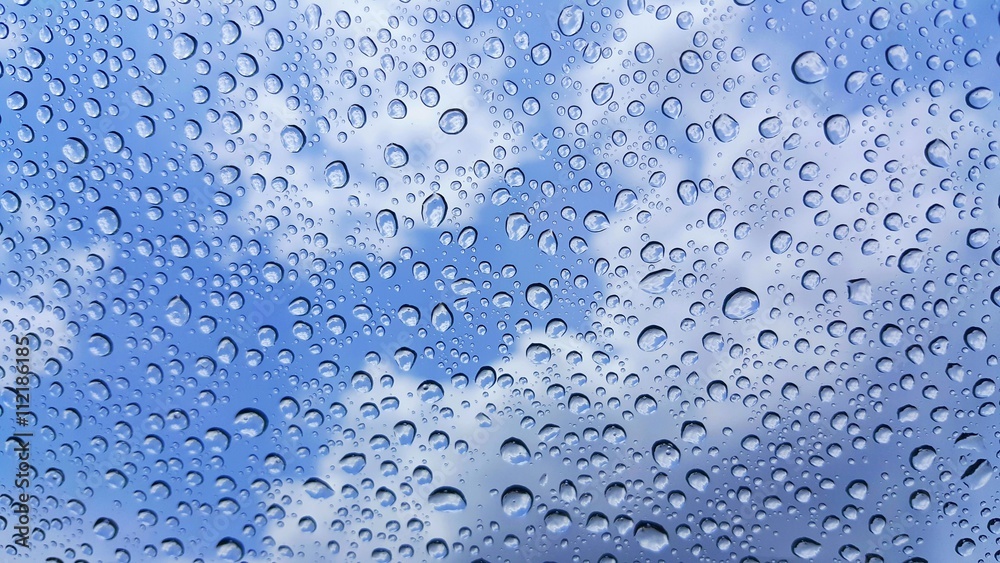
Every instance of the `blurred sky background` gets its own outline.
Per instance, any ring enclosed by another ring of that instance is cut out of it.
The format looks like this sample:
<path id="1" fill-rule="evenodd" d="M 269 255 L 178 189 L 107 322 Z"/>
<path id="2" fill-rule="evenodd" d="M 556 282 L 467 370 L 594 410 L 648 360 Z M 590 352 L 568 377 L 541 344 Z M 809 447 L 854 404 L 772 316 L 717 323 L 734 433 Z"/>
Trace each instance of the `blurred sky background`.
<path id="1" fill-rule="evenodd" d="M 0 144 L 6 175 L 0 201 L 4 386 L 12 385 L 13 337 L 31 335 L 35 386 L 33 550 L 7 549 L 10 560 L 169 561 L 384 561 L 433 559 L 507 561 L 911 561 L 994 560 L 998 549 L 993 315 L 997 198 L 994 192 L 998 6 L 994 2 L 746 1 L 543 3 L 215 1 L 65 2 L 22 0 L 1 5 Z M 13 427 L 13 393 L 3 394 L 2 428 Z M 14 474 L 13 443 L 7 442 L 0 473 Z M 16 492 L 7 478 L 0 485 L 5 504 Z M 14 522 L 4 513 L 4 542 Z"/>

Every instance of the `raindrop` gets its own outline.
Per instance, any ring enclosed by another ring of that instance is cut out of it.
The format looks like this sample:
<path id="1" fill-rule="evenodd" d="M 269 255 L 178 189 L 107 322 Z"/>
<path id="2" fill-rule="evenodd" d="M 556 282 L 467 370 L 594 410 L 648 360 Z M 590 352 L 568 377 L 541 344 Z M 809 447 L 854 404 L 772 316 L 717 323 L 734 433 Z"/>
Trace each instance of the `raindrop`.
<path id="1" fill-rule="evenodd" d="M 593 102 L 598 106 L 602 106 L 608 103 L 614 95 L 614 88 L 612 84 L 601 82 L 603 83 L 598 83 L 591 89 L 591 97 Z"/>
<path id="2" fill-rule="evenodd" d="M 169 323 L 178 327 L 185 325 L 190 318 L 191 312 L 190 304 L 181 296 L 177 295 L 170 300 L 166 308 L 166 317 Z"/>
<path id="3" fill-rule="evenodd" d="M 674 467 L 679 463 L 681 456 L 680 450 L 671 442 L 667 440 L 661 440 L 653 444 L 652 453 L 654 459 L 659 466 L 665 469 L 670 469 Z"/>
<path id="4" fill-rule="evenodd" d="M 306 139 L 304 132 L 296 126 L 292 125 L 288 125 L 283 128 L 280 135 L 282 146 L 291 153 L 297 153 L 304 147 Z"/>
<path id="5" fill-rule="evenodd" d="M 174 57 L 180 60 L 184 60 L 193 56 L 197 47 L 197 42 L 192 36 L 185 33 L 179 33 L 173 38 L 172 51 Z"/>
<path id="6" fill-rule="evenodd" d="M 633 534 L 636 540 L 643 549 L 655 552 L 660 552 L 667 548 L 669 544 L 669 537 L 665 529 L 660 525 L 654 522 L 646 521 L 641 521 L 634 527 Z"/>
<path id="7" fill-rule="evenodd" d="M 238 433 L 249 438 L 258 437 L 266 430 L 268 423 L 266 416 L 261 411 L 250 408 L 241 410 L 237 413 L 234 419 L 234 427 Z"/>
<path id="8" fill-rule="evenodd" d="M 847 117 L 839 114 L 829 117 L 824 123 L 824 133 L 829 142 L 835 145 L 840 145 L 847 139 L 850 133 L 850 123 Z"/>
<path id="9" fill-rule="evenodd" d="M 349 182 L 350 176 L 346 164 L 342 161 L 338 160 L 332 162 L 327 165 L 324 171 L 324 175 L 326 179 L 327 184 L 330 188 L 337 189 L 343 188 Z"/>
<path id="10" fill-rule="evenodd" d="M 536 310 L 543 310 L 547 308 L 552 301 L 552 297 L 551 293 L 547 287 L 541 284 L 531 284 L 526 291 L 526 298 L 529 305 Z"/>
<path id="11" fill-rule="evenodd" d="M 434 193 L 427 197 L 424 201 L 421 207 L 421 216 L 426 225 L 432 227 L 437 227 L 442 224 L 447 214 L 448 207 L 447 202 L 440 193 Z"/>
<path id="12" fill-rule="evenodd" d="M 393 143 L 388 145 L 387 145 L 384 151 L 384 160 L 387 165 L 392 168 L 400 168 L 404 166 L 408 163 L 409 157 L 408 153 L 404 148 L 399 145 Z"/>
<path id="13" fill-rule="evenodd" d="M 524 517 L 529 513 L 533 505 L 533 496 L 530 490 L 522 486 L 517 485 L 513 485 L 504 490 L 501 496 L 501 504 L 503 511 L 507 516 L 514 517 Z"/>
<path id="14" fill-rule="evenodd" d="M 102 517 L 96 520 L 93 526 L 93 532 L 98 537 L 105 540 L 110 540 L 115 538 L 119 531 L 119 526 L 113 519 Z"/>
<path id="15" fill-rule="evenodd" d="M 800 54 L 793 63 L 792 70 L 794 75 L 799 81 L 807 84 L 811 84 L 819 82 L 823 80 L 828 76 L 829 70 L 828 62 L 818 53 L 814 51 L 807 51 Z"/>
<path id="16" fill-rule="evenodd" d="M 103 207 L 98 211 L 96 220 L 99 231 L 105 235 L 112 235 L 118 233 L 120 226 L 120 218 L 116 210 L 110 207 Z"/>
<path id="17" fill-rule="evenodd" d="M 660 327 L 655 325 L 651 325 L 642 330 L 637 339 L 637 344 L 640 349 L 647 352 L 652 352 L 661 348 L 666 344 L 667 338 L 666 332 Z"/>
<path id="18" fill-rule="evenodd" d="M 428 501 L 433 508 L 440 512 L 455 512 L 464 510 L 466 507 L 466 499 L 461 491 L 452 487 L 439 487 L 429 494 Z"/>
<path id="19" fill-rule="evenodd" d="M 562 9 L 558 17 L 558 27 L 560 32 L 566 36 L 571 36 L 575 35 L 582 29 L 584 22 L 584 10 L 580 7 L 573 4 Z"/>
<path id="20" fill-rule="evenodd" d="M 741 287 L 728 294 L 724 300 L 723 305 L 723 312 L 726 317 L 732 320 L 740 320 L 745 319 L 753 315 L 758 309 L 760 305 L 759 299 L 756 293 L 746 287 Z"/>
<path id="21" fill-rule="evenodd" d="M 444 112 L 438 122 L 439 128 L 446 134 L 454 135 L 463 131 L 467 125 L 467 115 L 463 110 L 455 108 Z"/>
<path id="22" fill-rule="evenodd" d="M 739 132 L 739 123 L 729 114 L 723 113 L 717 117 L 713 123 L 713 130 L 716 136 L 721 142 L 726 143 L 730 142 L 738 136 Z"/>
<path id="23" fill-rule="evenodd" d="M 889 47 L 886 51 L 886 59 L 892 68 L 896 70 L 904 70 L 907 66 L 909 62 L 909 53 L 905 47 L 897 44 Z"/>
<path id="24" fill-rule="evenodd" d="M 809 560 L 818 556 L 821 550 L 821 544 L 809 538 L 799 538 L 792 543 L 792 551 L 798 558 Z"/>
<path id="25" fill-rule="evenodd" d="M 994 93 L 990 88 L 980 87 L 969 92 L 966 97 L 966 101 L 969 106 L 974 109 L 982 109 L 988 106 L 993 101 Z"/>
<path id="26" fill-rule="evenodd" d="M 944 168 L 949 166 L 951 155 L 951 148 L 945 142 L 940 139 L 936 139 L 927 144 L 924 151 L 925 156 L 929 163 L 936 167 Z"/>
<path id="27" fill-rule="evenodd" d="M 674 271 L 669 269 L 661 269 L 650 273 L 643 277 L 639 284 L 640 289 L 648 293 L 656 295 L 666 293 L 675 279 L 676 275 Z"/>
<path id="28" fill-rule="evenodd" d="M 72 137 L 67 140 L 62 149 L 62 153 L 72 164 L 80 164 L 86 161 L 88 157 L 88 149 L 86 144 L 82 140 Z"/>
<path id="29" fill-rule="evenodd" d="M 376 216 L 376 225 L 379 232 L 383 237 L 390 238 L 396 236 L 398 229 L 397 215 L 393 211 L 386 209 L 382 209 Z"/>
<path id="30" fill-rule="evenodd" d="M 431 322 L 435 329 L 441 332 L 447 331 L 453 325 L 453 316 L 449 308 L 443 303 L 438 303 L 433 309 L 431 315 Z"/>

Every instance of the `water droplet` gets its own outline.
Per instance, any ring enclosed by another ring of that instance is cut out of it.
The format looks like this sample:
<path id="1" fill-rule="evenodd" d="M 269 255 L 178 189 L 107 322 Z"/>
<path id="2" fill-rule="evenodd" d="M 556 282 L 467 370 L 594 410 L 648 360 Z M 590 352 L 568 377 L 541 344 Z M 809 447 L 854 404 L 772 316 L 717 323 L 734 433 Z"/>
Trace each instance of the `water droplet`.
<path id="1" fill-rule="evenodd" d="M 936 167 L 944 168 L 950 166 L 951 149 L 945 142 L 940 139 L 936 139 L 927 144 L 924 153 L 929 163 Z"/>
<path id="2" fill-rule="evenodd" d="M 839 145 L 846 141 L 850 133 L 850 123 L 847 117 L 837 114 L 828 118 L 824 123 L 824 133 L 829 142 L 835 145 Z"/>
<path id="3" fill-rule="evenodd" d="M 396 236 L 398 229 L 397 215 L 393 211 L 386 209 L 382 209 L 376 216 L 376 225 L 379 232 L 383 237 L 390 238 Z"/>
<path id="4" fill-rule="evenodd" d="M 653 444 L 652 451 L 654 459 L 659 466 L 665 469 L 670 469 L 676 466 L 680 461 L 681 455 L 680 451 L 673 443 L 668 440 L 661 440 Z"/>
<path id="5" fill-rule="evenodd" d="M 466 507 L 466 500 L 462 492 L 458 489 L 446 486 L 440 487 L 431 492 L 427 500 L 433 508 L 440 512 L 455 512 L 464 510 Z"/>
<path id="6" fill-rule="evenodd" d="M 724 300 L 723 305 L 723 312 L 726 317 L 732 320 L 741 320 L 752 316 L 758 309 L 760 305 L 759 299 L 756 293 L 746 287 L 741 287 L 728 294 Z"/>
<path id="7" fill-rule="evenodd" d="M 646 521 L 641 521 L 634 527 L 633 534 L 636 540 L 643 549 L 655 552 L 660 552 L 666 549 L 669 545 L 669 537 L 665 529 L 660 525 L 654 522 Z"/>
<path id="8" fill-rule="evenodd" d="M 86 144 L 80 138 L 70 137 L 62 148 L 62 153 L 72 164 L 81 164 L 87 160 L 89 152 Z"/>
<path id="9" fill-rule="evenodd" d="M 808 84 L 812 84 L 817 83 L 825 79 L 829 73 L 829 66 L 825 59 L 818 53 L 814 51 L 807 51 L 800 54 L 793 63 L 792 70 L 795 77 L 801 82 Z"/>
<path id="10" fill-rule="evenodd" d="M 640 289 L 648 293 L 656 295 L 666 293 L 670 288 L 676 276 L 675 271 L 668 269 L 661 269 L 650 273 L 643 277 L 639 284 Z"/>
<path id="11" fill-rule="evenodd" d="M 216 547 L 216 556 L 223 561 L 239 561 L 244 558 L 245 553 L 244 546 L 240 541 L 230 537 L 226 537 L 219 541 Z"/>
<path id="12" fill-rule="evenodd" d="M 94 333 L 88 340 L 88 348 L 91 354 L 98 357 L 104 357 L 110 355 L 113 349 L 111 341 L 109 337 L 101 333 Z"/>
<path id="13" fill-rule="evenodd" d="M 332 162 L 326 166 L 324 174 L 327 184 L 330 188 L 337 189 L 343 188 L 349 182 L 350 176 L 346 164 L 342 161 L 338 160 Z"/>
<path id="14" fill-rule="evenodd" d="M 537 310 L 544 310 L 552 303 L 552 297 L 551 293 L 547 287 L 541 284 L 531 284 L 526 290 L 526 300 L 531 307 Z"/>
<path id="15" fill-rule="evenodd" d="M 792 545 L 792 552 L 798 557 L 802 559 L 812 559 L 819 555 L 822 546 L 817 542 L 809 538 L 802 537 L 794 541 Z"/>
<path id="16" fill-rule="evenodd" d="M 444 133 L 452 135 L 458 134 L 466 128 L 468 119 L 466 114 L 462 109 L 453 108 L 444 112 L 438 122 L 439 127 Z"/>
<path id="17" fill-rule="evenodd" d="M 914 247 L 903 252 L 898 261 L 898 267 L 902 272 L 910 274 L 916 272 L 923 260 L 924 252 L 920 249 Z"/>
<path id="18" fill-rule="evenodd" d="M 666 332 L 660 327 L 655 325 L 651 325 L 642 330 L 637 339 L 637 344 L 640 349 L 647 352 L 652 352 L 661 348 L 666 344 L 667 338 Z"/>
<path id="19" fill-rule="evenodd" d="M 513 485 L 504 490 L 501 496 L 501 505 L 504 512 L 507 516 L 514 517 L 524 517 L 529 513 L 533 505 L 533 496 L 530 490 L 525 487 L 517 485 Z"/>
<path id="20" fill-rule="evenodd" d="M 661 106 L 661 112 L 667 117 L 671 119 L 678 119 L 682 112 L 682 103 L 678 98 L 670 97 L 664 100 Z"/>
<path id="21" fill-rule="evenodd" d="M 441 332 L 447 331 L 453 325 L 453 316 L 449 308 L 443 303 L 438 303 L 433 309 L 431 315 L 431 322 L 435 329 Z"/>
<path id="22" fill-rule="evenodd" d="M 573 4 L 562 9 L 558 17 L 558 27 L 561 33 L 566 36 L 571 36 L 575 35 L 582 29 L 584 22 L 584 10 L 580 7 Z"/>
<path id="23" fill-rule="evenodd" d="M 181 295 L 171 298 L 166 308 L 166 317 L 169 323 L 179 327 L 185 325 L 190 318 L 191 308 L 188 302 Z"/>
<path id="24" fill-rule="evenodd" d="M 119 531 L 119 526 L 113 519 L 102 517 L 96 520 L 93 526 L 93 532 L 98 537 L 105 540 L 110 540 L 115 538 Z"/>
<path id="25" fill-rule="evenodd" d="M 500 453 L 502 459 L 508 463 L 515 465 L 523 465 L 531 462 L 531 454 L 524 442 L 516 438 L 508 438 L 501 446 Z"/>
<path id="26" fill-rule="evenodd" d="M 421 215 L 424 222 L 431 227 L 437 227 L 441 225 L 446 217 L 448 208 L 447 202 L 440 193 L 434 193 L 427 197 L 424 201 L 421 207 Z"/>
<path id="27" fill-rule="evenodd" d="M 386 164 L 392 168 L 400 168 L 406 165 L 410 159 L 407 151 L 401 146 L 393 143 L 388 145 L 387 145 L 384 151 L 384 160 Z"/>
<path id="28" fill-rule="evenodd" d="M 266 429 L 268 425 L 267 417 L 260 411 L 256 409 L 249 408 L 241 410 L 237 413 L 234 419 L 234 427 L 238 433 L 249 438 L 260 436 Z"/>
<path id="29" fill-rule="evenodd" d="M 914 449 L 910 455 L 910 463 L 913 468 L 918 471 L 926 471 L 932 467 L 937 455 L 936 450 L 930 446 L 925 445 Z"/>
<path id="30" fill-rule="evenodd" d="M 296 126 L 292 125 L 288 125 L 283 128 L 280 135 L 282 146 L 291 153 L 297 153 L 304 147 L 306 139 L 304 132 Z"/>
<path id="31" fill-rule="evenodd" d="M 704 63 L 700 55 L 696 51 L 688 50 L 682 53 L 680 57 L 680 63 L 683 70 L 689 74 L 698 74 L 704 67 Z"/>
<path id="32" fill-rule="evenodd" d="M 591 91 L 591 97 L 593 102 L 598 106 L 602 106 L 608 103 L 612 98 L 614 94 L 614 87 L 609 83 L 600 82 L 594 86 Z"/>
<path id="33" fill-rule="evenodd" d="M 730 142 L 738 136 L 739 132 L 739 124 L 730 114 L 722 113 L 713 121 L 713 130 L 716 136 L 721 142 L 726 143 Z"/>
<path id="34" fill-rule="evenodd" d="M 117 233 L 120 228 L 120 218 L 116 210 L 110 207 L 102 207 L 97 214 L 97 225 L 100 232 L 105 235 L 112 235 Z"/>
<path id="35" fill-rule="evenodd" d="M 982 109 L 988 106 L 993 101 L 994 93 L 990 88 L 980 87 L 969 92 L 966 97 L 966 101 L 969 106 L 974 109 Z"/>
<path id="36" fill-rule="evenodd" d="M 172 52 L 174 57 L 180 60 L 184 60 L 193 56 L 197 47 L 197 42 L 192 36 L 185 33 L 179 33 L 174 37 L 172 45 Z"/>
<path id="37" fill-rule="evenodd" d="M 886 60 L 894 70 L 904 70 L 907 66 L 909 62 L 909 53 L 905 47 L 897 44 L 889 47 L 886 51 Z"/>

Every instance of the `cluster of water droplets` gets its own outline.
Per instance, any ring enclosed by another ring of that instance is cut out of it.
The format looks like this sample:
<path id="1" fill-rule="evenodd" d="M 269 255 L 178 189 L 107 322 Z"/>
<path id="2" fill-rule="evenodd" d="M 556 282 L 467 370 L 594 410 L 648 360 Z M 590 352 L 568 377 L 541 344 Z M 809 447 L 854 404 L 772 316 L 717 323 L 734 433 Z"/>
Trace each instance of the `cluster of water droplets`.
<path id="1" fill-rule="evenodd" d="M 18 1 L 0 7 L 1 146 L 7 187 L 0 188 L 3 334 L 29 336 L 37 366 L 33 549 L 6 548 L 10 560 L 377 561 L 469 560 L 928 561 L 999 558 L 995 346 L 988 334 L 999 299 L 996 230 L 996 8 L 985 2 L 646 2 L 518 5 L 489 0 L 473 4 L 143 1 L 136 4 Z M 5 397 L 1 417 L 9 421 L 16 406 Z M 0 482 L 4 503 L 17 493 Z"/>

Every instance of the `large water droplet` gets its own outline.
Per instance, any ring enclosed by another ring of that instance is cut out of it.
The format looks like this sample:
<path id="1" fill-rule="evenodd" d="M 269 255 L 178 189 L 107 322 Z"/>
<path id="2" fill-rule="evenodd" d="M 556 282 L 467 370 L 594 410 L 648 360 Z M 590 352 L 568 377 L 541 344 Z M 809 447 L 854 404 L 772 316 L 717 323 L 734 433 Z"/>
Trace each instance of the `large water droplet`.
<path id="1" fill-rule="evenodd" d="M 905 47 L 897 44 L 889 47 L 886 51 L 886 59 L 892 68 L 896 70 L 901 70 L 905 69 L 909 62 L 909 53 Z"/>
<path id="2" fill-rule="evenodd" d="M 404 166 L 408 163 L 409 157 L 408 152 L 400 145 L 392 143 L 387 146 L 384 151 L 384 160 L 386 164 L 392 168 L 399 168 Z"/>
<path id="3" fill-rule="evenodd" d="M 116 210 L 110 207 L 104 207 L 98 211 L 96 223 L 100 232 L 105 235 L 112 235 L 118 232 L 120 225 L 120 218 Z"/>
<path id="4" fill-rule="evenodd" d="M 813 559 L 821 552 L 821 544 L 809 538 L 799 538 L 793 542 L 792 547 L 793 554 L 802 559 Z"/>
<path id="5" fill-rule="evenodd" d="M 992 101 L 994 97 L 994 93 L 990 88 L 980 87 L 969 92 L 966 97 L 966 101 L 969 106 L 975 109 L 982 109 L 988 106 Z"/>
<path id="6" fill-rule="evenodd" d="M 679 463 L 681 456 L 680 450 L 670 440 L 661 440 L 653 444 L 652 453 L 654 459 L 659 466 L 665 469 L 671 469 Z"/>
<path id="7" fill-rule="evenodd" d="M 824 123 L 824 133 L 829 142 L 835 145 L 842 144 L 848 137 L 850 133 L 850 123 L 847 117 L 837 114 L 828 118 Z"/>
<path id="8" fill-rule="evenodd" d="M 608 103 L 614 95 L 614 87 L 609 83 L 601 82 L 594 86 L 591 91 L 591 97 L 593 102 L 597 105 L 602 106 Z"/>
<path id="9" fill-rule="evenodd" d="M 444 112 L 438 122 L 440 128 L 444 133 L 452 135 L 458 134 L 466 128 L 468 119 L 466 113 L 460 109 L 454 108 Z"/>
<path id="10" fill-rule="evenodd" d="M 396 236 L 398 229 L 398 223 L 396 213 L 387 209 L 382 209 L 376 216 L 376 225 L 379 232 L 383 237 L 390 238 Z"/>
<path id="11" fill-rule="evenodd" d="M 758 309 L 760 305 L 759 299 L 756 293 L 746 287 L 741 287 L 728 294 L 724 300 L 723 305 L 723 312 L 726 317 L 732 320 L 739 320 L 747 318 L 753 315 Z"/>
<path id="12" fill-rule="evenodd" d="M 453 316 L 449 308 L 443 303 L 438 303 L 433 309 L 431 315 L 431 322 L 435 329 L 441 332 L 447 331 L 453 325 Z"/>
<path id="13" fill-rule="evenodd" d="M 738 136 L 740 128 L 738 123 L 730 114 L 723 113 L 716 118 L 713 123 L 713 130 L 717 138 L 722 142 L 727 143 L 733 140 Z"/>
<path id="14" fill-rule="evenodd" d="M 793 63 L 792 70 L 795 77 L 800 81 L 807 84 L 811 84 L 819 82 L 823 80 L 828 76 L 829 70 L 828 62 L 818 53 L 814 51 L 807 51 L 800 54 Z"/>
<path id="15" fill-rule="evenodd" d="M 663 347 L 667 341 L 667 335 L 664 329 L 655 325 L 651 325 L 642 330 L 637 339 L 637 344 L 640 349 L 647 352 L 653 352 Z"/>
<path id="16" fill-rule="evenodd" d="M 458 489 L 446 486 L 440 487 L 431 492 L 427 500 L 435 510 L 442 512 L 455 512 L 464 510 L 466 507 L 466 500 L 462 492 Z"/>
<path id="17" fill-rule="evenodd" d="M 179 295 L 172 298 L 169 302 L 166 309 L 166 317 L 169 323 L 179 327 L 185 325 L 189 320 L 191 313 L 191 308 L 188 302 L 181 296 Z"/>
<path id="18" fill-rule="evenodd" d="M 443 196 L 439 193 L 434 193 L 427 197 L 424 201 L 421 207 L 421 216 L 426 225 L 433 227 L 437 227 L 441 225 L 446 217 L 448 208 L 447 202 Z"/>
<path id="19" fill-rule="evenodd" d="M 347 166 L 343 161 L 338 160 L 332 162 L 327 165 L 324 171 L 324 175 L 328 186 L 334 189 L 340 189 L 347 185 L 350 177 Z"/>
<path id="20" fill-rule="evenodd" d="M 230 537 L 226 537 L 219 541 L 216 547 L 216 554 L 219 559 L 223 561 L 239 561 L 243 558 L 245 553 L 243 544 L 240 541 Z"/>
<path id="21" fill-rule="evenodd" d="M 526 291 L 526 300 L 531 307 L 537 310 L 543 310 L 547 308 L 552 301 L 552 297 L 551 293 L 547 287 L 541 284 L 531 284 Z"/>
<path id="22" fill-rule="evenodd" d="M 187 59 L 193 56 L 197 47 L 197 42 L 191 35 L 184 33 L 179 33 L 174 37 L 172 45 L 172 52 L 174 57 L 181 60 Z"/>
<path id="23" fill-rule="evenodd" d="M 636 540 L 643 549 L 655 552 L 661 552 L 669 546 L 669 537 L 665 529 L 660 525 L 654 522 L 646 521 L 640 521 L 635 527 L 633 534 Z"/>
<path id="24" fill-rule="evenodd" d="M 576 34 L 582 29 L 584 22 L 584 12 L 582 8 L 575 5 L 571 5 L 562 9 L 558 17 L 558 27 L 561 33 L 566 36 L 572 36 Z"/>
<path id="25" fill-rule="evenodd" d="M 247 408 L 238 412 L 234 418 L 233 425 L 237 432 L 242 435 L 251 438 L 259 436 L 266 430 L 268 423 L 267 418 L 261 411 L 251 408 Z"/>
<path id="26" fill-rule="evenodd" d="M 512 517 L 522 517 L 527 515 L 530 511 L 533 505 L 533 496 L 530 490 L 522 486 L 514 485 L 505 489 L 501 496 L 501 502 L 502 508 L 505 514 Z"/>
<path id="27" fill-rule="evenodd" d="M 89 151 L 86 144 L 79 138 L 72 137 L 67 140 L 62 149 L 62 153 L 71 163 L 80 164 L 87 160 Z"/>
<path id="28" fill-rule="evenodd" d="M 924 153 L 929 163 L 936 167 L 944 168 L 949 166 L 951 155 L 951 149 L 947 143 L 940 139 L 935 139 L 926 145 Z"/>
<path id="29" fill-rule="evenodd" d="M 288 125 L 283 128 L 280 135 L 282 146 L 291 153 L 296 153 L 300 151 L 305 144 L 306 138 L 304 133 L 299 127 L 292 125 Z"/>

